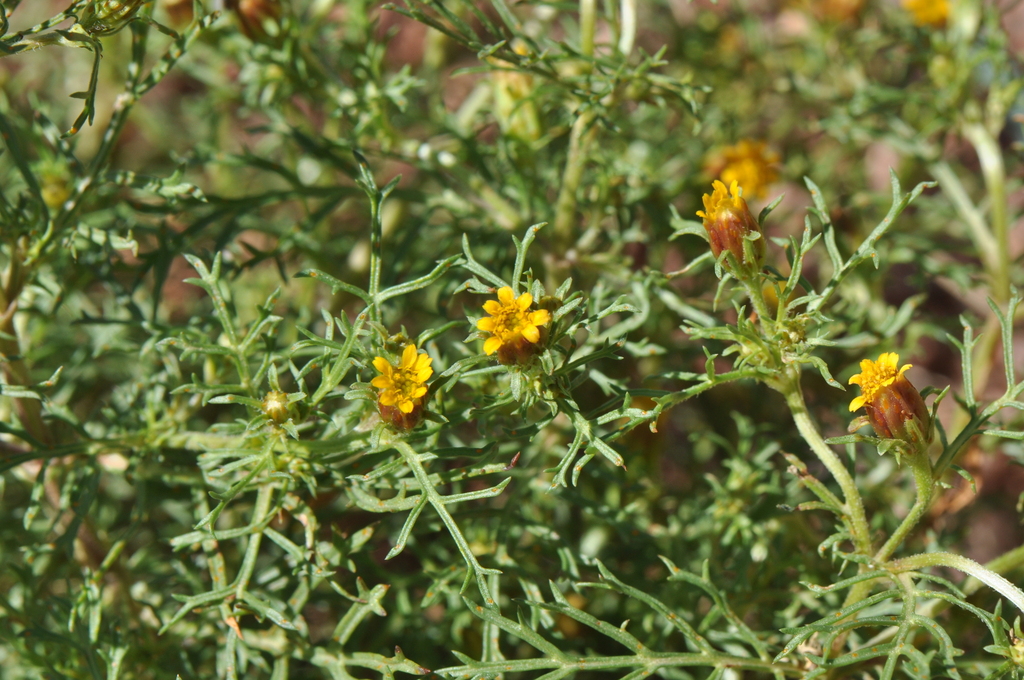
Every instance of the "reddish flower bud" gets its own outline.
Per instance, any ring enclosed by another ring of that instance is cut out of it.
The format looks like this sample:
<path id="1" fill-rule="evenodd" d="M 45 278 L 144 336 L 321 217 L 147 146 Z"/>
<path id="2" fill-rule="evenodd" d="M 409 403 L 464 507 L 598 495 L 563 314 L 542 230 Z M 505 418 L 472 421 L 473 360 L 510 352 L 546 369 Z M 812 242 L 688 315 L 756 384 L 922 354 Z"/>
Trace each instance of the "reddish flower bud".
<path id="1" fill-rule="evenodd" d="M 271 38 L 276 38 L 279 32 L 280 21 L 282 14 L 282 7 L 279 0 L 228 0 L 227 6 L 236 13 L 242 31 L 247 37 L 256 42 L 265 42 Z"/>
<path id="2" fill-rule="evenodd" d="M 696 212 L 703 220 L 703 226 L 707 232 L 712 252 L 717 259 L 725 251 L 731 252 L 737 262 L 759 270 L 763 263 L 765 252 L 765 245 L 763 237 L 751 241 L 748 236 L 755 233 L 761 235 L 761 229 L 741 195 L 738 181 L 733 181 L 728 189 L 722 181 L 714 180 L 712 194 L 704 194 L 703 199 L 705 210 Z M 750 241 L 749 248 L 753 256 L 753 262 L 745 256 L 744 241 Z"/>
<path id="3" fill-rule="evenodd" d="M 927 437 L 930 429 L 930 415 L 921 395 L 903 374 L 911 365 L 905 365 L 897 370 L 899 356 L 895 353 L 882 353 L 877 362 L 866 359 L 860 363 L 861 373 L 851 377 L 849 383 L 859 385 L 863 393 L 850 403 L 850 412 L 864 407 L 869 421 L 878 436 L 887 439 L 899 439 L 909 443 L 922 443 L 918 437 Z"/>

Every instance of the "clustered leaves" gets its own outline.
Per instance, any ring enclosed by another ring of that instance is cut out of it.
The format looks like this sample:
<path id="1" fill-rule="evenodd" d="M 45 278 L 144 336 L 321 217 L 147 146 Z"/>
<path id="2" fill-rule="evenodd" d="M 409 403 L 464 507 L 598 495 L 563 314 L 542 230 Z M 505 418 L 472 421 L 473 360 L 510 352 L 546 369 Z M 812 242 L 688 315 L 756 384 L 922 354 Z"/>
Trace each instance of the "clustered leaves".
<path id="1" fill-rule="evenodd" d="M 734 5 L 549 4 L 348 0 L 83 0 L 0 4 L 0 134 L 0 503 L 0 666 L 2 678 L 350 678 L 436 675 L 451 679 L 564 678 L 600 673 L 626 678 L 1017 677 L 1024 666 L 1020 537 L 1006 535 L 1003 555 L 978 555 L 964 537 L 987 530 L 986 501 L 1016 526 L 1010 492 L 993 490 L 985 469 L 1022 460 L 1021 393 L 1014 348 L 1021 317 L 1014 238 L 1021 189 L 1020 54 L 1013 51 L 1012 9 L 998 3 L 832 0 L 756 10 Z M 84 90 L 67 102 L 64 83 L 81 78 Z"/>

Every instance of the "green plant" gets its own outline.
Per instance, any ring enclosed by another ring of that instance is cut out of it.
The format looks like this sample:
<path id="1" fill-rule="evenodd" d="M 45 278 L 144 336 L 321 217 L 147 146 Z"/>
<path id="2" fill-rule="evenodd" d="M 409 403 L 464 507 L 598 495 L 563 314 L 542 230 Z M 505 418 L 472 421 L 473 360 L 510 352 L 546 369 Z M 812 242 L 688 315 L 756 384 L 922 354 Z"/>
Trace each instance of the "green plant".
<path id="1" fill-rule="evenodd" d="M 25 3 L 0 1 L 0 134 L 0 499 L 0 675 L 11 678 L 393 678 L 396 673 L 461 678 L 667 677 L 991 677 L 1021 674 L 1024 550 L 1012 505 L 1020 491 L 985 468 L 1021 460 L 1023 391 L 1013 344 L 1021 319 L 1015 238 L 1021 216 L 1021 67 L 1010 6 L 954 0 L 942 20 L 915 21 L 917 5 L 833 0 L 776 7 L 642 3 L 543 3 L 329 0 L 194 3 L 109 0 Z M 968 538 L 983 529 L 999 538 L 1000 555 L 983 554 Z M 80 78 L 88 87 L 69 104 L 61 83 Z M 897 353 L 928 371 L 905 374 Z M 861 158 L 892 157 L 893 169 Z"/>

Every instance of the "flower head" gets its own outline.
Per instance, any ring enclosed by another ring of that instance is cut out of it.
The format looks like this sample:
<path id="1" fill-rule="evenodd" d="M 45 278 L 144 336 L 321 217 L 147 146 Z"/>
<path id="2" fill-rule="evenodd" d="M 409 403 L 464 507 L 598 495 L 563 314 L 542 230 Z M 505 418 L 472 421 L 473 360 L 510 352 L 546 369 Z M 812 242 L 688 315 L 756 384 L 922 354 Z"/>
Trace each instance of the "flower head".
<path id="1" fill-rule="evenodd" d="M 484 343 L 484 351 L 488 356 L 498 351 L 499 359 L 504 364 L 516 363 L 531 356 L 538 347 L 541 336 L 540 326 L 547 324 L 551 319 L 551 313 L 544 309 L 529 311 L 533 303 L 533 296 L 529 293 L 524 293 L 516 297 L 511 288 L 506 286 L 497 291 L 498 300 L 488 300 L 482 307 L 490 316 L 480 319 L 477 323 L 477 328 L 492 335 Z"/>
<path id="2" fill-rule="evenodd" d="M 916 24 L 920 26 L 925 26 L 940 27 L 944 26 L 948 18 L 949 12 L 949 4 L 948 0 L 903 0 L 902 3 L 904 9 L 911 13 Z"/>
<path id="3" fill-rule="evenodd" d="M 704 210 L 695 213 L 703 219 L 703 225 L 708 235 L 713 255 L 718 258 L 723 251 L 731 251 L 737 262 L 755 266 L 759 269 L 765 253 L 764 238 L 759 238 L 751 242 L 751 247 L 754 257 L 754 262 L 748 262 L 744 252 L 744 242 L 749 234 L 755 233 L 760 234 L 761 229 L 742 196 L 738 182 L 733 180 L 729 188 L 720 180 L 714 180 L 712 194 L 703 194 Z"/>
<path id="4" fill-rule="evenodd" d="M 849 384 L 860 385 L 862 394 L 850 403 L 850 412 L 864 407 L 870 423 L 878 436 L 884 438 L 914 441 L 918 434 L 926 435 L 931 421 L 928 410 L 919 392 L 903 375 L 912 366 L 908 364 L 898 368 L 899 356 L 895 353 L 882 353 L 876 361 L 866 359 L 860 362 L 861 373 L 850 377 Z M 916 433 L 907 427 L 908 423 L 914 421 Z"/>
<path id="5" fill-rule="evenodd" d="M 427 392 L 426 383 L 433 373 L 431 366 L 432 358 L 426 354 L 419 354 L 415 345 L 409 344 L 405 348 L 398 366 L 393 366 L 385 357 L 377 356 L 372 362 L 375 369 L 381 374 L 372 380 L 371 385 L 379 389 L 378 404 L 382 416 L 391 424 L 405 430 L 410 429 L 418 423 L 422 398 Z"/>
<path id="6" fill-rule="evenodd" d="M 768 187 L 777 180 L 778 176 L 775 167 L 779 161 L 779 156 L 768 148 L 764 142 L 751 140 L 742 140 L 736 144 L 725 148 L 711 155 L 705 165 L 710 174 L 717 176 L 727 185 L 735 181 L 744 188 L 745 193 L 752 198 L 760 198 L 766 195 Z"/>

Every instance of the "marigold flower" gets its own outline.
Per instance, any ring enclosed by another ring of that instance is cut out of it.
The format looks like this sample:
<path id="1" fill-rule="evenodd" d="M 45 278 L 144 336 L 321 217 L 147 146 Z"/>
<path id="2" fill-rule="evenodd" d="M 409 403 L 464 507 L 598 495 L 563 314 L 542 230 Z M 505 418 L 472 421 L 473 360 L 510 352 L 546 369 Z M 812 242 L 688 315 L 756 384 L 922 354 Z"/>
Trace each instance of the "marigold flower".
<path id="1" fill-rule="evenodd" d="M 415 344 L 410 344 L 405 347 L 398 367 L 394 366 L 386 358 L 379 356 L 375 357 L 372 363 L 375 369 L 381 374 L 371 381 L 371 385 L 379 389 L 378 404 L 382 417 L 391 424 L 403 430 L 412 429 L 419 421 L 422 398 L 427 392 L 426 383 L 433 373 L 431 366 L 432 358 L 428 355 L 418 353 Z"/>
<path id="2" fill-rule="evenodd" d="M 902 0 L 902 4 L 905 10 L 911 13 L 916 24 L 920 26 L 925 26 L 940 27 L 944 26 L 948 18 L 950 8 L 948 0 Z"/>
<path id="3" fill-rule="evenodd" d="M 849 384 L 860 385 L 862 394 L 850 403 L 850 412 L 865 408 L 869 421 L 878 436 L 883 438 L 896 439 L 912 442 L 917 440 L 917 435 L 926 435 L 930 425 L 930 417 L 923 399 L 917 390 L 903 375 L 912 365 L 907 364 L 898 369 L 899 355 L 891 352 L 881 354 L 876 362 L 866 359 L 860 362 L 861 373 L 850 377 Z M 915 424 L 916 432 L 906 427 L 912 420 Z"/>
<path id="4" fill-rule="evenodd" d="M 529 311 L 533 303 L 533 296 L 529 293 L 523 293 L 517 298 L 510 287 L 505 286 L 497 291 L 498 300 L 489 300 L 482 307 L 490 316 L 477 321 L 477 328 L 492 335 L 484 342 L 484 352 L 488 355 L 498 352 L 499 360 L 505 364 L 517 363 L 531 356 L 536 350 L 541 337 L 541 327 L 551 320 L 551 313 L 544 309 Z"/>
<path id="5" fill-rule="evenodd" d="M 743 243 L 751 233 L 761 233 L 761 229 L 742 196 L 738 182 L 733 180 L 729 188 L 720 180 L 714 180 L 712 194 L 703 194 L 704 210 L 695 213 L 703 219 L 703 225 L 707 233 L 713 255 L 718 258 L 723 251 L 730 251 L 739 263 L 745 263 L 759 268 L 765 253 L 764 238 L 758 238 L 750 243 L 756 262 L 746 262 Z"/>
<path id="6" fill-rule="evenodd" d="M 763 198 L 767 193 L 768 187 L 777 180 L 778 176 L 775 167 L 779 161 L 779 156 L 768 148 L 764 142 L 751 140 L 742 140 L 736 144 L 725 148 L 710 155 L 704 167 L 711 175 L 720 177 L 723 182 L 728 185 L 735 181 L 744 188 L 746 195 L 753 198 Z"/>

